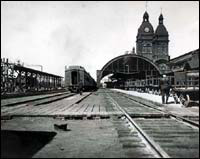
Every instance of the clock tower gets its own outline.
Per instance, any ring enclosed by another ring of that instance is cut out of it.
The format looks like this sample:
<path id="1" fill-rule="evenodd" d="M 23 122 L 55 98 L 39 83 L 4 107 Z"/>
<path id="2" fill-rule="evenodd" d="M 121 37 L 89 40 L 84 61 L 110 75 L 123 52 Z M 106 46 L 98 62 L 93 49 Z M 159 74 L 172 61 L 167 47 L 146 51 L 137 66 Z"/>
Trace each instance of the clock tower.
<path id="1" fill-rule="evenodd" d="M 149 21 L 149 16 L 147 12 L 145 12 L 143 16 L 143 21 L 138 30 L 138 32 L 136 42 L 136 52 L 137 54 L 148 58 L 152 60 L 153 56 L 152 51 L 153 53 L 153 45 L 154 31 L 153 27 Z"/>
<path id="2" fill-rule="evenodd" d="M 164 27 L 163 19 L 164 19 L 162 14 L 160 14 L 159 19 L 158 17 L 159 23 L 155 31 L 155 33 L 153 27 L 149 21 L 149 16 L 147 12 L 145 12 L 143 16 L 143 21 L 138 30 L 138 33 L 136 39 L 136 54 L 146 57 L 152 61 L 156 63 L 162 63 L 163 59 L 165 62 L 169 61 L 170 58 L 168 54 L 168 45 L 169 41 L 168 36 L 169 38 L 168 32 L 165 26 Z"/>

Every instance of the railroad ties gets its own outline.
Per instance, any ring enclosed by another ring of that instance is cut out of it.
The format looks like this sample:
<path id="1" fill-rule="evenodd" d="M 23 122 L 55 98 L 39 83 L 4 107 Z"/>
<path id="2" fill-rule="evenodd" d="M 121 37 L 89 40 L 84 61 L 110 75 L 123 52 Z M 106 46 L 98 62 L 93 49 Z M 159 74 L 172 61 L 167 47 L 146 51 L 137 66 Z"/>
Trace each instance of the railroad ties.
<path id="1" fill-rule="evenodd" d="M 77 121 L 85 123 L 87 120 L 98 124 L 94 125 L 96 130 L 90 130 L 92 135 L 92 131 L 104 131 L 102 123 L 109 122 L 109 130 L 117 134 L 117 140 L 123 151 L 123 155 L 121 157 L 144 158 L 167 158 L 171 157 L 176 158 L 182 157 L 191 158 L 199 158 L 199 124 L 192 121 L 192 118 L 188 119 L 184 119 L 184 117 L 177 116 L 163 110 L 162 105 L 155 105 L 146 101 L 136 100 L 134 98 L 127 95 L 106 89 L 100 89 L 95 92 L 85 92 L 81 95 L 77 94 L 63 93 L 50 95 L 36 96 L 17 99 L 13 99 L 8 101 L 2 101 L 1 114 L 1 119 L 3 120 L 18 117 L 50 117 L 51 119 L 61 119 L 65 122 Z M 57 132 L 60 125 L 56 123 Z M 74 132 L 76 128 L 70 125 Z M 109 137 L 104 134 L 106 139 L 109 140 Z M 85 124 L 85 128 L 91 126 Z M 116 157 L 114 154 L 108 157 Z M 90 156 L 85 152 L 86 157 Z M 75 122 L 71 122 L 75 125 Z"/>
<path id="2" fill-rule="evenodd" d="M 120 114 L 120 110 L 112 110 L 116 108 L 115 107 L 115 106 L 110 107 L 106 107 L 104 102 L 102 105 L 102 101 L 104 101 L 104 96 L 99 93 L 84 92 L 83 95 L 75 94 L 70 94 L 66 93 L 50 95 L 49 96 L 45 95 L 37 97 L 25 97 L 22 99 L 3 100 L 2 102 L 3 104 L 1 110 L 1 116 L 2 118 L 6 118 L 8 116 L 17 117 L 15 116 L 22 117 L 31 117 L 63 117 L 67 119 L 81 119 L 104 118 L 109 118 L 110 113 L 111 114 Z M 90 98 L 86 97 L 90 96 Z"/>
<path id="3" fill-rule="evenodd" d="M 139 134 L 147 141 L 146 148 L 149 143 L 151 149 L 154 149 L 153 157 L 167 158 L 171 157 L 176 158 L 184 158 L 182 157 L 191 158 L 199 158 L 199 125 L 195 122 L 188 120 L 170 113 L 167 113 L 161 109 L 156 105 L 153 106 L 151 102 L 148 106 L 145 101 L 144 103 L 134 100 L 126 95 L 122 95 L 121 93 L 115 93 L 109 92 L 108 95 L 113 103 L 125 114 L 123 119 L 127 121 L 129 127 L 132 127 L 134 133 L 133 134 L 137 132 Z M 119 130 L 119 136 L 121 136 L 121 132 Z M 130 143 L 130 140 L 128 146 L 132 147 Z M 130 130 L 128 134 L 130 135 Z M 127 144 L 125 142 L 125 147 Z M 153 154 L 149 154 L 150 156 Z"/>

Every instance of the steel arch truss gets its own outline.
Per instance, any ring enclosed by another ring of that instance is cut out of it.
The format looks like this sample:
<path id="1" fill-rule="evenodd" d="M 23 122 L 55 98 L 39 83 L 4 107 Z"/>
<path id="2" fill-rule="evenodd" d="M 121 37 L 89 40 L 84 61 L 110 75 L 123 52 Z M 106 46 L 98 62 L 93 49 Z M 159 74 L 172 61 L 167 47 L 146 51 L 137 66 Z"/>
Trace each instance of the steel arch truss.
<path id="1" fill-rule="evenodd" d="M 107 63 L 105 64 L 101 70 L 97 72 L 97 80 L 98 84 L 99 84 L 102 78 L 110 74 L 113 74 L 113 77 L 117 77 L 124 78 L 125 80 L 130 78 L 133 79 L 144 79 L 150 77 L 157 77 L 162 74 L 160 71 L 158 66 L 148 59 L 144 57 L 134 54 L 126 54 L 117 57 L 111 60 Z"/>

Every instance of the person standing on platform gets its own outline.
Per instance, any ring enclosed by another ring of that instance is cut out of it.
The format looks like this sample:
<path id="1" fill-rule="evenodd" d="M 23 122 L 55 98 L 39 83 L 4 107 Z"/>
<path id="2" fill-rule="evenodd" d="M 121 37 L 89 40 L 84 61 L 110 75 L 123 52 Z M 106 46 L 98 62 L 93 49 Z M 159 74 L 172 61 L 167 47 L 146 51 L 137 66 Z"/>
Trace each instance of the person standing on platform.
<path id="1" fill-rule="evenodd" d="M 167 104 L 168 103 L 168 99 L 170 94 L 170 87 L 171 89 L 169 81 L 166 77 L 166 75 L 163 75 L 163 77 L 160 81 L 160 85 L 159 85 L 161 93 L 162 99 L 162 104 Z"/>
<path id="2" fill-rule="evenodd" d="M 79 85 L 79 92 L 81 96 L 82 94 L 83 88 L 83 84 L 82 80 L 80 80 Z"/>

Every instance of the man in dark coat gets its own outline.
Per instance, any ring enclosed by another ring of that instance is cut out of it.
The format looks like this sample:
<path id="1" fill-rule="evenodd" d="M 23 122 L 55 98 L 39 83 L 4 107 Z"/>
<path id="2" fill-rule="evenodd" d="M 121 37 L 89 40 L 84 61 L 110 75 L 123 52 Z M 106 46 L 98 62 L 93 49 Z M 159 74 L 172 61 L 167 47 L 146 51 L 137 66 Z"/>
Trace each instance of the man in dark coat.
<path id="1" fill-rule="evenodd" d="M 166 77 L 165 74 L 162 79 L 160 81 L 160 88 L 162 99 L 162 104 L 167 104 L 168 103 L 168 99 L 170 94 L 170 89 L 171 87 L 169 81 Z M 166 102 L 165 99 L 165 95 L 166 97 Z"/>
<path id="2" fill-rule="evenodd" d="M 79 92 L 81 96 L 82 94 L 83 88 L 83 84 L 81 80 L 80 79 L 79 86 Z"/>

